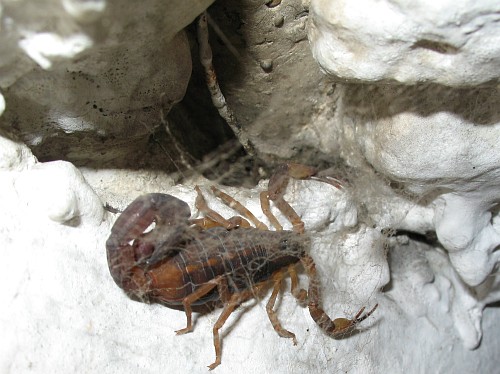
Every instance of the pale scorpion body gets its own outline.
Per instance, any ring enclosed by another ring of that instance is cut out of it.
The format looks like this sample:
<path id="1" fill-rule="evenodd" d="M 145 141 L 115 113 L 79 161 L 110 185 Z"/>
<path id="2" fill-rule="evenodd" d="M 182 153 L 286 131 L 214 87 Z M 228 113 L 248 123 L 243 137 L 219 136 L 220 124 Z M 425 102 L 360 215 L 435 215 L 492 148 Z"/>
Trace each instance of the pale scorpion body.
<path id="1" fill-rule="evenodd" d="M 186 333 L 192 330 L 192 306 L 218 302 L 223 303 L 223 310 L 213 328 L 216 359 L 208 368 L 213 369 L 221 363 L 221 344 L 219 330 L 234 310 L 244 301 L 254 297 L 272 280 L 273 290 L 266 307 L 267 312 L 274 329 L 280 336 L 291 338 L 296 345 L 295 335 L 282 327 L 273 308 L 283 280 L 287 273 L 291 276 L 292 294 L 300 301 L 307 303 L 311 316 L 321 329 L 331 336 L 339 337 L 353 330 L 357 324 L 369 317 L 377 309 L 377 304 L 367 313 L 363 315 L 363 307 L 352 320 L 344 318 L 331 319 L 321 308 L 320 284 L 313 260 L 307 252 L 309 242 L 303 233 L 304 225 L 293 209 L 283 198 L 289 178 L 322 180 L 339 187 L 338 183 L 333 179 L 315 177 L 316 169 L 298 164 L 285 164 L 270 178 L 268 190 L 261 193 L 261 208 L 277 231 L 271 231 L 241 204 L 216 188 L 212 188 L 214 194 L 244 217 L 233 217 L 227 220 L 208 207 L 199 188 L 195 206 L 205 215 L 200 219 L 190 219 L 191 213 L 188 204 L 170 195 L 156 193 L 140 196 L 129 205 L 116 221 L 106 244 L 109 269 L 114 280 L 130 297 L 149 302 L 158 302 L 174 308 L 182 307 L 186 313 L 187 325 L 176 334 Z M 293 231 L 284 230 L 271 212 L 269 200 L 293 223 Z M 308 292 L 298 288 L 298 278 L 295 268 L 299 261 L 303 265 L 309 278 Z M 156 224 L 151 231 L 145 233 L 152 223 Z M 247 220 L 251 221 L 257 228 L 251 227 Z"/>

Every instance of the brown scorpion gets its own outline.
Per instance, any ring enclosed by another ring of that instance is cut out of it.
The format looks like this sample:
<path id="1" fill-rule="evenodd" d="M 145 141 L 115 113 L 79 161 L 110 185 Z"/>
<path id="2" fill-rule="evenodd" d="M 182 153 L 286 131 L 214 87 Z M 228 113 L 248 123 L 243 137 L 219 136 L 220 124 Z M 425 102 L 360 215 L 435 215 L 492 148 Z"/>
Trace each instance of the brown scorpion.
<path id="1" fill-rule="evenodd" d="M 277 231 L 271 231 L 241 204 L 228 195 L 212 186 L 212 192 L 226 204 L 241 215 L 226 219 L 209 208 L 199 188 L 195 204 L 204 217 L 190 220 L 191 213 L 187 203 L 170 195 L 158 193 L 146 194 L 135 199 L 116 220 L 106 245 L 109 270 L 114 280 L 130 297 L 148 302 L 157 302 L 173 308 L 184 308 L 187 320 L 186 327 L 175 332 L 180 335 L 192 331 L 192 307 L 217 302 L 222 303 L 223 310 L 213 328 L 213 335 L 216 357 L 209 369 L 213 369 L 221 363 L 221 342 L 219 331 L 233 311 L 243 302 L 255 296 L 272 280 L 273 290 L 266 307 L 267 313 L 274 329 L 282 337 L 291 338 L 296 345 L 295 334 L 283 328 L 273 308 L 286 273 L 291 277 L 291 292 L 299 301 L 307 303 L 312 318 L 324 332 L 333 337 L 339 337 L 353 330 L 357 324 L 369 317 L 379 304 L 363 315 L 365 308 L 361 308 L 353 319 L 339 318 L 332 320 L 321 307 L 320 284 L 313 259 L 307 253 L 308 242 L 304 234 L 304 223 L 283 197 L 290 177 L 297 179 L 317 179 L 341 188 L 335 179 L 317 176 L 316 168 L 292 163 L 281 166 L 269 181 L 268 190 L 261 193 L 260 198 L 262 210 Z M 293 231 L 284 230 L 270 209 L 270 201 L 289 219 L 293 226 Z M 296 267 L 301 262 L 309 278 L 308 292 L 299 288 Z M 252 222 L 256 227 L 251 227 L 248 221 Z M 153 223 L 155 227 L 147 232 Z"/>

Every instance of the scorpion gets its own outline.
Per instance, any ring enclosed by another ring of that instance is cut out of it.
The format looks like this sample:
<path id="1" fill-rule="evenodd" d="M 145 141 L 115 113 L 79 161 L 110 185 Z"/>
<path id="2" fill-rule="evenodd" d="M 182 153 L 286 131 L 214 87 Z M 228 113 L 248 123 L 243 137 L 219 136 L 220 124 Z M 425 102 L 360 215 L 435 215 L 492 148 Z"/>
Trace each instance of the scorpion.
<path id="1" fill-rule="evenodd" d="M 191 212 L 187 203 L 169 194 L 152 193 L 139 196 L 126 208 L 113 225 L 110 236 L 106 243 L 107 256 L 110 273 L 116 284 L 132 298 L 147 302 L 156 302 L 172 308 L 184 310 L 187 322 L 185 327 L 175 332 L 182 335 L 193 330 L 192 315 L 193 307 L 218 303 L 224 307 L 213 328 L 213 341 L 215 349 L 215 361 L 207 367 L 211 370 L 221 364 L 221 339 L 218 333 L 230 315 L 241 303 L 254 297 L 272 282 L 272 292 L 265 309 L 273 327 L 279 336 L 292 339 L 293 345 L 297 344 L 295 334 L 283 328 L 274 309 L 275 302 L 287 273 L 291 280 L 291 293 L 300 303 L 307 304 L 311 317 L 326 334 L 338 338 L 351 331 L 374 312 L 378 304 L 365 314 L 363 306 L 352 319 L 340 318 L 332 320 L 321 307 L 320 283 L 313 258 L 306 252 L 309 243 L 304 234 L 304 224 L 295 211 L 284 198 L 285 191 L 290 179 L 315 179 L 342 188 L 335 178 L 317 176 L 317 169 L 309 166 L 289 163 L 280 166 L 269 180 L 268 190 L 260 193 L 261 209 L 276 230 L 272 231 L 238 201 L 212 186 L 213 194 L 241 215 L 226 219 L 209 207 L 199 187 L 195 187 L 197 194 L 195 206 L 203 214 L 203 218 L 191 219 Z M 292 230 L 284 230 L 270 208 L 271 201 L 292 224 Z M 309 279 L 308 291 L 300 289 L 296 267 L 300 262 L 303 266 Z"/>

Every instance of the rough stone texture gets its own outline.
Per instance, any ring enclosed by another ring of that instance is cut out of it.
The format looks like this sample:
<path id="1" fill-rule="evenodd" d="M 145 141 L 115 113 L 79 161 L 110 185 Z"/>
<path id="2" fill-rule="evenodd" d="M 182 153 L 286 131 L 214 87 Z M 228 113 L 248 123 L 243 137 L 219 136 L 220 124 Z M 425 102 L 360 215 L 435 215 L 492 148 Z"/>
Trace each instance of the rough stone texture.
<path id="1" fill-rule="evenodd" d="M 304 160 L 317 158 L 319 152 L 315 144 L 310 144 L 307 134 L 311 119 L 317 111 L 330 91 L 331 85 L 325 80 L 311 54 L 307 37 L 308 3 L 299 0 L 287 1 L 275 7 L 270 8 L 266 6 L 267 0 L 247 0 L 242 2 L 226 1 L 216 2 L 209 12 L 213 20 L 226 36 L 238 53 L 239 57 L 233 55 L 230 49 L 215 38 L 216 33 L 211 33 L 212 47 L 214 51 L 214 63 L 223 91 L 230 106 L 259 151 L 259 156 L 269 160 L 297 158 Z"/>
<path id="2" fill-rule="evenodd" d="M 262 1 L 218 2 L 209 13 L 241 56 L 236 60 L 220 37 L 211 32 L 214 61 L 224 93 L 264 159 L 294 158 L 316 164 L 327 160 L 334 174 L 346 180 L 342 191 L 316 181 L 292 182 L 286 196 L 304 220 L 312 239 L 311 253 L 318 263 L 324 294 L 324 308 L 332 317 L 353 316 L 360 307 L 380 303 L 376 313 L 360 326 L 361 332 L 337 341 L 322 334 L 306 312 L 286 291 L 277 309 L 283 325 L 297 334 L 298 346 L 278 337 L 269 323 L 263 303 L 248 302 L 224 326 L 223 364 L 216 370 L 221 373 L 240 371 L 287 373 L 322 372 L 494 372 L 499 366 L 498 308 L 484 308 L 500 299 L 500 278 L 491 272 L 498 260 L 499 231 L 498 89 L 494 87 L 451 89 L 438 85 L 443 79 L 469 86 L 491 79 L 491 64 L 467 77 L 468 69 L 455 73 L 449 65 L 444 75 L 423 77 L 434 84 L 403 86 L 334 84 L 319 74 L 305 41 L 307 3 L 286 0 L 272 9 Z M 104 245 L 115 216 L 102 208 L 105 203 L 121 210 L 141 192 L 169 192 L 189 203 L 195 216 L 193 185 L 199 185 L 207 192 L 209 183 L 202 177 L 185 178 L 184 185 L 174 185 L 176 177 L 149 167 L 143 169 L 151 155 L 147 141 L 127 137 L 138 134 L 144 126 L 105 128 L 125 143 L 116 151 L 110 137 L 100 138 L 100 126 L 81 129 L 71 122 L 66 138 L 46 137 L 55 131 L 45 114 L 58 123 L 82 111 L 74 95 L 90 96 L 87 86 L 110 83 L 102 75 L 94 82 L 71 85 L 72 75 L 60 67 L 81 64 L 80 57 L 90 55 L 96 44 L 70 58 L 89 40 L 97 44 L 108 35 L 134 35 L 108 25 L 139 24 L 140 8 L 126 9 L 131 18 L 123 17 L 108 3 L 80 1 L 52 3 L 50 20 L 33 18 L 28 2 L 10 2 L 1 9 L 7 27 L 1 37 L 10 65 L 2 62 L 2 91 L 26 97 L 25 102 L 8 100 L 1 127 L 10 129 L 0 139 L 0 229 L 4 267 L 0 284 L 0 327 L 6 338 L 0 342 L 0 372 L 66 372 L 86 369 L 100 372 L 137 371 L 203 372 L 214 356 L 211 332 L 220 310 L 196 317 L 194 333 L 178 337 L 172 332 L 185 325 L 185 314 L 160 306 L 133 302 L 113 283 L 107 268 Z M 125 154 L 138 163 L 140 171 L 79 168 L 84 176 L 67 162 L 38 163 L 27 145 L 11 140 L 20 135 L 34 145 L 41 130 L 42 136 L 37 153 L 44 147 L 65 160 L 76 151 L 84 160 L 94 159 L 92 166 L 123 166 L 118 157 Z M 57 55 L 38 54 L 38 63 L 51 62 L 52 72 L 33 71 L 33 61 L 17 53 L 20 26 L 52 32 L 49 36 L 34 32 L 28 40 L 47 41 L 63 47 Z M 157 22 L 145 22 L 147 41 L 121 40 L 135 49 L 157 41 L 155 32 L 166 42 L 170 22 L 162 23 L 165 1 L 142 9 Z M 169 46 L 185 58 L 164 63 L 175 71 L 171 100 L 180 98 L 187 82 L 185 53 L 189 52 L 183 36 Z M 265 187 L 264 180 L 255 188 L 224 189 L 261 217 L 257 196 Z M 349 63 L 353 71 L 366 74 L 366 66 L 386 61 L 375 56 L 391 56 L 372 41 L 369 55 Z M 415 22 L 447 15 L 424 2 L 413 3 Z M 328 54 L 338 33 L 330 34 L 322 30 L 323 44 L 312 41 L 317 55 Z M 104 96 L 117 111 L 136 110 L 129 97 Z M 439 56 L 450 52 L 427 36 L 427 42 L 416 46 Z M 187 92 L 190 111 L 200 113 L 204 102 L 195 90 Z M 57 101 L 46 100 L 37 82 L 52 81 Z M 207 194 L 208 202 L 226 217 L 234 214 Z M 132 70 L 118 85 L 141 84 Z M 199 11 L 189 2 L 185 8 L 170 13 L 181 20 L 185 10 Z M 114 67 L 113 55 L 102 54 L 101 64 Z M 314 28 L 323 21 L 317 11 L 310 18 Z M 466 48 L 483 48 L 477 42 L 460 47 L 457 56 Z M 392 25 L 390 10 L 378 17 Z M 42 102 L 42 119 L 31 119 Z M 152 115 L 138 114 L 159 121 L 159 106 Z M 73 142 L 70 154 L 62 146 L 66 140 Z M 473 20 L 478 4 L 469 2 Z M 169 158 L 173 149 L 164 148 L 163 153 Z M 175 167 L 185 167 L 180 159 L 175 159 Z M 59 25 L 73 32 L 59 33 Z M 183 137 L 193 135 L 187 126 Z M 141 105 L 150 102 L 146 93 Z M 371 24 L 361 17 L 363 27 Z M 95 140 L 106 141 L 99 148 Z"/>
<path id="3" fill-rule="evenodd" d="M 0 86 L 8 106 L 0 122 L 2 128 L 14 128 L 19 136 L 30 146 L 41 159 L 50 160 L 62 157 L 81 164 L 95 164 L 97 159 L 101 167 L 109 163 L 131 167 L 144 152 L 148 139 L 173 105 L 183 98 L 191 73 L 191 59 L 189 46 L 185 34 L 179 31 L 196 17 L 211 1 L 200 1 L 164 3 L 153 1 L 144 2 L 124 7 L 120 2 L 54 1 L 47 0 L 42 4 L 23 1 L 7 3 L 3 9 L 3 22 L 10 26 L 1 34 L 2 51 L 0 66 L 3 72 Z M 171 10 L 177 3 L 179 11 L 172 15 Z M 46 10 L 41 15 L 40 6 Z"/>
<path id="4" fill-rule="evenodd" d="M 111 1 L 97 0 L 93 1 L 73 0 L 56 1 L 52 0 L 42 0 L 37 3 L 22 1 L 3 1 L 0 15 L 2 16 L 4 27 L 0 39 L 4 50 L 0 58 L 0 65 L 3 71 L 9 73 L 1 76 L 0 87 L 7 88 L 20 77 L 33 69 L 33 62 L 46 69 L 52 68 L 56 62 L 63 61 L 91 48 L 104 47 L 117 47 L 124 42 L 134 43 L 134 39 L 158 42 L 168 42 L 210 4 L 211 0 L 193 0 L 189 1 L 173 0 L 168 4 L 152 1 L 148 1 L 124 7 L 122 3 Z M 107 63 L 108 58 L 115 59 L 126 54 L 118 48 L 113 50 L 120 55 L 104 55 L 102 61 Z M 18 47 L 25 51 L 26 55 L 19 53 Z M 141 44 L 137 42 L 130 47 L 137 47 Z M 46 11 L 40 12 L 41 6 Z M 159 37 L 153 38 L 153 33 Z M 147 62 L 142 59 L 141 64 Z M 140 54 L 140 49 L 135 51 Z"/>
<path id="5" fill-rule="evenodd" d="M 325 71 L 339 78 L 356 82 L 399 82 L 405 84 L 412 84 L 420 82 L 434 82 L 451 86 L 471 86 L 492 81 L 498 81 L 500 68 L 500 5 L 495 0 L 484 0 L 436 1 L 430 0 L 408 1 L 383 1 L 373 0 L 351 1 L 311 0 L 312 21 L 309 33 L 314 56 Z"/>

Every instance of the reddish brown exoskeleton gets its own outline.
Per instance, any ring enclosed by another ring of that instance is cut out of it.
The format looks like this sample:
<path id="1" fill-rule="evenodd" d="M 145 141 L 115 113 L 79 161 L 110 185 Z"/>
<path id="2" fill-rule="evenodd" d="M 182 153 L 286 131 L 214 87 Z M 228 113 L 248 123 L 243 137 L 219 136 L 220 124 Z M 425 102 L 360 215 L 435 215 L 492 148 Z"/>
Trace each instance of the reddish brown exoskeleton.
<path id="1" fill-rule="evenodd" d="M 187 326 L 176 333 L 183 334 L 192 330 L 192 307 L 220 301 L 224 308 L 213 328 L 216 359 L 208 368 L 213 369 L 221 363 L 221 344 L 219 330 L 233 311 L 244 301 L 254 297 L 271 281 L 274 287 L 266 309 L 273 327 L 280 336 L 291 338 L 296 345 L 295 335 L 282 327 L 274 310 L 274 305 L 283 280 L 287 273 L 291 276 L 292 294 L 300 301 L 307 303 L 311 316 L 323 331 L 336 338 L 349 332 L 374 312 L 376 305 L 367 313 L 363 314 L 364 307 L 352 319 L 340 318 L 333 320 L 321 309 L 320 284 L 313 259 L 307 254 L 309 242 L 304 234 L 304 225 L 295 211 L 283 198 L 290 177 L 298 179 L 317 179 L 341 187 L 334 178 L 316 177 L 316 169 L 298 164 L 285 164 L 270 179 L 268 189 L 260 194 L 262 210 L 277 231 L 271 231 L 240 203 L 216 188 L 211 188 L 215 195 L 241 215 L 227 220 L 208 207 L 199 188 L 195 205 L 205 217 L 198 219 L 190 219 L 191 213 L 187 203 L 170 195 L 156 193 L 140 196 L 129 205 L 116 221 L 106 244 L 109 269 L 114 280 L 130 297 L 149 302 L 158 302 L 171 307 L 184 307 L 187 319 Z M 270 210 L 270 200 L 293 223 L 293 231 L 284 230 Z M 295 266 L 301 262 L 309 278 L 308 292 L 299 288 Z M 251 227 L 248 221 L 252 222 L 256 227 Z M 145 232 L 154 223 L 154 228 Z"/>

